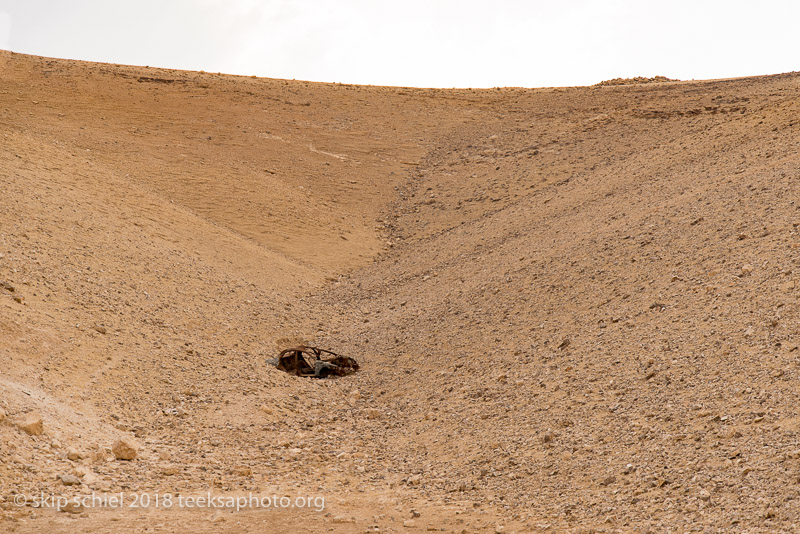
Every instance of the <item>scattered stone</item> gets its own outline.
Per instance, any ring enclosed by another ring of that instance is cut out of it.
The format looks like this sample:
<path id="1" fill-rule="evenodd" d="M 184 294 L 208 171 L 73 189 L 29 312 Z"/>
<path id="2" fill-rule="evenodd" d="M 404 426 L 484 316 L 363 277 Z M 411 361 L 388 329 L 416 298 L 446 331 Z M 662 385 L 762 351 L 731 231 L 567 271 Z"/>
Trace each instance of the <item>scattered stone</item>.
<path id="1" fill-rule="evenodd" d="M 0 409 L 0 423 L 1 423 L 5 420 L 6 416 L 6 412 L 1 408 Z"/>
<path id="2" fill-rule="evenodd" d="M 175 475 L 179 473 L 179 468 L 175 466 L 166 466 L 161 469 L 161 471 L 162 475 L 167 476 L 171 476 Z"/>
<path id="3" fill-rule="evenodd" d="M 99 333 L 104 335 L 107 334 L 107 330 L 104 326 L 98 325 L 94 325 L 92 328 Z"/>
<path id="4" fill-rule="evenodd" d="M 795 281 L 791 281 L 785 282 L 781 284 L 779 286 L 782 291 L 786 292 L 790 292 L 794 290 L 795 288 Z"/>
<path id="5" fill-rule="evenodd" d="M 412 519 L 408 519 L 410 520 L 406 520 L 403 522 L 403 526 L 406 528 L 414 528 L 416 525 L 415 521 Z"/>
<path id="6" fill-rule="evenodd" d="M 627 464 L 623 472 L 625 473 L 623 474 L 630 474 L 634 472 L 635 470 L 635 468 L 631 463 Z"/>
<path id="7" fill-rule="evenodd" d="M 238 465 L 240 466 L 236 466 L 231 470 L 232 474 L 239 476 L 246 477 L 252 476 L 252 469 L 248 466 L 242 465 Z"/>
<path id="8" fill-rule="evenodd" d="M 78 477 L 68 474 L 63 474 L 56 477 L 66 486 L 80 485 L 81 481 Z"/>
<path id="9" fill-rule="evenodd" d="M 380 418 L 381 414 L 380 410 L 372 408 L 368 409 L 367 408 L 366 414 L 368 419 L 376 419 Z"/>
<path id="10" fill-rule="evenodd" d="M 40 415 L 33 413 L 29 413 L 21 418 L 16 424 L 17 427 L 28 434 L 33 436 L 37 436 L 43 434 L 43 421 Z"/>
<path id="11" fill-rule="evenodd" d="M 110 448 L 97 446 L 97 448 L 91 452 L 91 458 L 93 462 L 100 463 L 105 462 L 113 457 L 113 454 Z"/>
<path id="12" fill-rule="evenodd" d="M 631 78 L 616 78 L 602 81 L 594 85 L 597 86 L 606 86 L 629 85 L 633 85 L 653 83 L 660 83 L 678 81 L 677 79 L 671 79 L 664 76 L 658 75 L 653 77 L 646 77 L 638 76 Z"/>
<path id="13" fill-rule="evenodd" d="M 129 461 L 135 459 L 138 453 L 138 446 L 130 440 L 122 438 L 116 441 L 112 446 L 112 451 L 116 459 Z"/>
<path id="14" fill-rule="evenodd" d="M 84 466 L 80 465 L 74 468 L 73 473 L 77 476 L 81 478 L 83 477 L 90 472 L 88 468 Z"/>
<path id="15" fill-rule="evenodd" d="M 744 276 L 750 275 L 753 272 L 754 268 L 751 264 L 744 264 L 741 268 L 741 275 Z"/>
<path id="16" fill-rule="evenodd" d="M 79 514 L 85 511 L 85 507 L 81 504 L 77 502 L 70 500 L 69 502 L 60 508 L 60 511 L 72 514 Z"/>
<path id="17" fill-rule="evenodd" d="M 75 448 L 71 447 L 69 447 L 66 452 L 66 456 L 68 460 L 74 461 L 78 461 L 81 457 L 80 453 Z"/>

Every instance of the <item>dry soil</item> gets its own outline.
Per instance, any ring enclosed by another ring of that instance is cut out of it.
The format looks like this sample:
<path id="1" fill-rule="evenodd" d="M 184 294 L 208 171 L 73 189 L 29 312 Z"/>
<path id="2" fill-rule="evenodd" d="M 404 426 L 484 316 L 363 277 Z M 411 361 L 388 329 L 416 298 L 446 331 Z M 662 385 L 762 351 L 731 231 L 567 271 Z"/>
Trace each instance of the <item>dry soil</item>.
<path id="1" fill-rule="evenodd" d="M 577 532 L 794 531 L 800 519 L 798 278 L 800 274 L 800 76 L 791 74 L 745 79 L 540 89 L 441 90 L 324 84 L 57 60 L 0 51 L 0 532 Z M 39 495 L 79 496 L 92 494 L 255 495 L 324 497 L 326 509 L 100 508 L 60 511 L 35 507 Z M 311 343 L 355 357 L 363 369 L 350 377 L 324 381 L 291 377 L 264 362 L 297 341 Z M 135 460 L 117 460 L 112 445 L 121 438 L 138 448 Z"/>

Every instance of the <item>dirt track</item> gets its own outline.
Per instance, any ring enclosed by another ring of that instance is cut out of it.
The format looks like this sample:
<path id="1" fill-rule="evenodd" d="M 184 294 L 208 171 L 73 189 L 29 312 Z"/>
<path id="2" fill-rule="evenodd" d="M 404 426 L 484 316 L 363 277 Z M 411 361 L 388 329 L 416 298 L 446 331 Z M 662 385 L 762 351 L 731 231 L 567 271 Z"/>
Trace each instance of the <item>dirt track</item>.
<path id="1" fill-rule="evenodd" d="M 0 531 L 121 532 L 146 525 L 152 532 L 255 531 L 409 532 L 442 529 L 448 532 L 631 531 L 777 531 L 800 522 L 798 416 L 798 264 L 800 260 L 798 75 L 733 80 L 554 89 L 432 90 L 332 85 L 53 60 L 0 52 L 0 363 L 0 511 Z M 74 514 L 14 506 L 13 495 L 43 492 L 70 496 L 114 492 L 311 495 L 326 497 L 326 510 L 90 509 Z M 279 349 L 304 340 L 358 358 L 363 370 L 350 377 L 322 382 L 293 378 L 263 364 Z M 141 448 L 134 461 L 117 461 L 108 448 L 120 437 L 134 439 Z M 16 425 L 25 414 L 41 414 L 45 432 L 31 437 Z M 82 484 L 66 486 L 56 476 L 77 475 Z"/>

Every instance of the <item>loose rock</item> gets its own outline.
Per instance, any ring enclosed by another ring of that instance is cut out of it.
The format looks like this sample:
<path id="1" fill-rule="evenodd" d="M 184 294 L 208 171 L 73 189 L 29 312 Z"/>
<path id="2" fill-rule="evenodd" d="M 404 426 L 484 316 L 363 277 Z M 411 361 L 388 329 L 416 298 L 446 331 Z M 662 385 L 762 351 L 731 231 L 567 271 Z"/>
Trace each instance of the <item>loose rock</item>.
<path id="1" fill-rule="evenodd" d="M 68 503 L 60 508 L 60 511 L 72 514 L 78 514 L 84 512 L 85 507 L 80 504 L 73 501 L 69 501 Z"/>
<path id="2" fill-rule="evenodd" d="M 16 425 L 19 429 L 30 435 L 37 436 L 43 434 L 43 421 L 41 416 L 31 412 L 19 420 Z"/>
<path id="3" fill-rule="evenodd" d="M 62 483 L 67 486 L 80 485 L 81 481 L 79 478 L 69 474 L 63 474 L 58 476 Z"/>
<path id="4" fill-rule="evenodd" d="M 232 474 L 245 477 L 252 476 L 252 470 L 249 466 L 242 465 L 236 466 L 232 469 Z"/>
<path id="5" fill-rule="evenodd" d="M 126 439 L 118 439 L 112 446 L 112 451 L 116 459 L 129 461 L 135 459 L 138 453 L 138 446 L 130 440 Z"/>

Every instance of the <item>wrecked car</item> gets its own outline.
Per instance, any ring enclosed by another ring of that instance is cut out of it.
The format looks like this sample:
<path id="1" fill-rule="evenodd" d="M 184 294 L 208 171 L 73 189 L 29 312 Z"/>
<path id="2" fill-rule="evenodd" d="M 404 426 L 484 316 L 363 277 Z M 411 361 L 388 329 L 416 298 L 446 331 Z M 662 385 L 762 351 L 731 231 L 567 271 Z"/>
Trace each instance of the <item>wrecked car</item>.
<path id="1" fill-rule="evenodd" d="M 359 369 L 359 365 L 355 359 L 337 354 L 329 350 L 308 346 L 299 346 L 283 350 L 277 358 L 267 360 L 267 364 L 274 366 L 278 369 L 296 376 L 318 378 L 323 378 L 335 376 L 345 376 L 351 374 Z"/>

